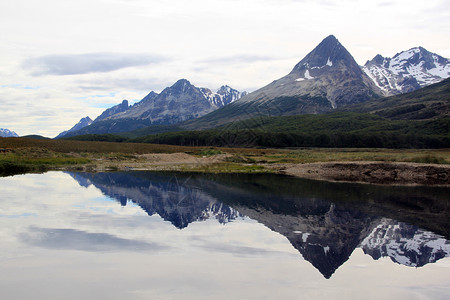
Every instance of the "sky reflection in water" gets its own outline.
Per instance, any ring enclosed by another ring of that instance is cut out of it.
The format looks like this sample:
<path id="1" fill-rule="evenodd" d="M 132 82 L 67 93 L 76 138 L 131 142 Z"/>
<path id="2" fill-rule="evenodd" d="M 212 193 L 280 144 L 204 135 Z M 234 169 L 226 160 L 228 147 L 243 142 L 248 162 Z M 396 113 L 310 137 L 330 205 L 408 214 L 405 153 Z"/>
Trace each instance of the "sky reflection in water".
<path id="1" fill-rule="evenodd" d="M 448 189 L 399 188 L 323 183 L 276 176 L 217 176 L 165 173 L 134 172 L 124 173 L 72 173 L 51 172 L 40 175 L 34 174 L 0 178 L 1 202 L 0 299 L 134 299 L 214 298 L 267 299 L 279 298 L 290 299 L 321 299 L 391 299 L 444 299 L 450 292 L 450 263 Z"/>

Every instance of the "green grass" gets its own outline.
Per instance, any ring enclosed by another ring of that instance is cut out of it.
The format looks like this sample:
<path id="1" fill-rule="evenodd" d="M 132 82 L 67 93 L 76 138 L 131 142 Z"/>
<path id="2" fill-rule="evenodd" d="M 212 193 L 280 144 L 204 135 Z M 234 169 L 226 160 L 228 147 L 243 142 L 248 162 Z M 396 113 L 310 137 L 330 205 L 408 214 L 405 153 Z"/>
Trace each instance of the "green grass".
<path id="1" fill-rule="evenodd" d="M 231 163 L 216 163 L 209 165 L 201 165 L 193 167 L 183 167 L 178 170 L 181 171 L 190 172 L 213 173 L 272 173 L 273 171 L 265 168 L 264 166 L 258 165 L 247 164 Z"/>
<path id="2" fill-rule="evenodd" d="M 336 161 L 374 161 L 397 162 L 410 162 L 440 164 L 450 164 L 450 149 L 423 150 L 413 149 L 348 148 L 316 148 L 282 149 L 232 148 L 181 147 L 179 146 L 104 142 L 88 142 L 56 140 L 41 140 L 17 138 L 0 138 L 0 148 L 6 149 L 6 153 L 0 153 L 0 176 L 32 172 L 39 172 L 54 169 L 83 168 L 93 170 L 104 167 L 112 169 L 131 164 L 147 163 L 139 154 L 154 153 L 186 153 L 197 156 L 212 156 L 222 154 L 226 155 L 222 162 L 201 164 L 194 166 L 184 166 L 182 161 L 168 168 L 175 170 L 220 173 L 241 173 L 270 172 L 260 164 L 291 163 L 306 163 Z"/>
<path id="3" fill-rule="evenodd" d="M 450 162 L 446 159 L 443 157 L 432 155 L 424 155 L 426 156 L 421 156 L 413 158 L 409 161 L 418 163 L 437 164 L 450 164 Z"/>
<path id="4" fill-rule="evenodd" d="M 193 153 L 200 156 L 207 156 L 205 157 L 221 154 L 225 153 L 217 149 L 213 148 L 209 148 L 207 149 L 202 149 L 199 151 Z"/>
<path id="5" fill-rule="evenodd" d="M 73 157 L 49 152 L 44 154 L 41 153 L 38 158 L 35 153 L 22 150 L 21 152 L 17 153 L 0 154 L 0 176 L 30 172 L 40 172 L 64 166 L 84 165 L 92 162 L 89 159 L 81 157 Z"/>

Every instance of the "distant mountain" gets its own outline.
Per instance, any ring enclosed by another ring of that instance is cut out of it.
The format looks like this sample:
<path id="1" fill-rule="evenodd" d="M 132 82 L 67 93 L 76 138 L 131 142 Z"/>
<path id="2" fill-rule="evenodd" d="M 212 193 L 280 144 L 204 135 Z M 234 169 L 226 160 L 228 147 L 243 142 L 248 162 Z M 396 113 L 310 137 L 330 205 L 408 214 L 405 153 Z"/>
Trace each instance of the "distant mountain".
<path id="1" fill-rule="evenodd" d="M 129 109 L 111 116 L 109 119 L 127 119 L 131 118 L 140 119 L 146 119 L 150 120 L 152 124 L 174 124 L 198 117 L 210 112 L 222 106 L 222 103 L 215 104 L 202 90 L 206 90 L 198 88 L 193 85 L 186 79 L 182 79 L 177 81 L 174 85 L 165 89 L 159 94 L 150 94 L 145 98 L 140 103 Z"/>
<path id="2" fill-rule="evenodd" d="M 450 77 L 438 83 L 433 84 L 412 92 L 384 98 L 372 100 L 358 104 L 344 107 L 339 109 L 341 111 L 346 111 L 377 114 L 376 115 L 395 120 L 419 120 L 443 118 L 450 116 Z"/>
<path id="3" fill-rule="evenodd" d="M 19 137 L 19 135 L 15 132 L 5 128 L 4 130 L 4 128 L 0 128 L 0 137 Z"/>
<path id="4" fill-rule="evenodd" d="M 56 139 L 61 138 L 68 134 L 69 133 L 77 131 L 83 128 L 92 124 L 93 120 L 88 116 L 84 118 L 83 118 L 75 125 L 70 129 L 68 131 L 64 131 L 59 134 L 59 135 L 54 138 Z"/>
<path id="5" fill-rule="evenodd" d="M 152 92 L 136 104 L 128 109 L 124 106 L 122 111 L 115 113 L 104 119 L 148 119 L 153 124 L 163 125 L 176 124 L 188 120 L 197 118 L 221 107 L 233 102 L 241 97 L 242 93 L 227 86 L 223 86 L 215 93 L 206 88 L 199 88 L 194 86 L 187 79 L 182 79 L 177 81 L 174 85 L 165 89 L 159 94 Z"/>
<path id="6" fill-rule="evenodd" d="M 192 122 L 185 127 L 189 129 L 200 128 L 210 128 L 236 120 L 246 119 L 258 115 L 292 115 L 325 113 L 339 107 L 366 101 L 381 96 L 382 92 L 362 70 L 351 55 L 333 35 L 324 39 L 319 45 L 297 64 L 289 74 L 256 91 L 249 94 L 229 105 Z"/>
<path id="7" fill-rule="evenodd" d="M 22 136 L 22 138 L 34 139 L 39 140 L 50 140 L 51 138 L 46 137 L 39 135 L 25 135 L 27 136 Z"/>
<path id="8" fill-rule="evenodd" d="M 91 126 L 86 127 L 76 132 L 70 132 L 67 136 L 90 134 L 120 133 L 140 129 L 152 125 L 168 125 L 177 124 L 189 120 L 197 118 L 235 101 L 247 93 L 242 93 L 228 86 L 223 86 L 216 92 L 212 92 L 210 89 L 194 87 L 187 79 L 181 79 L 171 86 L 166 88 L 159 94 L 152 91 L 140 101 L 132 106 L 129 106 L 128 101 L 124 100 L 122 103 L 104 111 L 100 116 L 95 119 Z"/>
<path id="9" fill-rule="evenodd" d="M 450 77 L 450 60 L 428 51 L 422 47 L 417 47 L 398 53 L 393 58 L 384 57 L 380 55 L 375 56 L 372 60 L 366 62 L 363 68 L 364 72 L 384 91 L 386 95 L 392 95 L 414 91 L 420 88 L 440 81 Z"/>

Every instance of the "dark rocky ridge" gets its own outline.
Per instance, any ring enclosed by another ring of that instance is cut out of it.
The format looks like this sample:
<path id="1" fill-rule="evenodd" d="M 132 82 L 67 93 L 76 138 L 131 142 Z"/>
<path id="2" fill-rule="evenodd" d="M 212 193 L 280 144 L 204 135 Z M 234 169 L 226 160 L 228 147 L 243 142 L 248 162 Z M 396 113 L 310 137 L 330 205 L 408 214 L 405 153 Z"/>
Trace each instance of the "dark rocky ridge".
<path id="1" fill-rule="evenodd" d="M 98 122 L 107 119 L 112 116 L 119 113 L 124 112 L 128 110 L 129 106 L 128 100 L 123 100 L 121 103 L 110 108 L 105 110 L 102 114 L 95 119 L 94 122 Z"/>

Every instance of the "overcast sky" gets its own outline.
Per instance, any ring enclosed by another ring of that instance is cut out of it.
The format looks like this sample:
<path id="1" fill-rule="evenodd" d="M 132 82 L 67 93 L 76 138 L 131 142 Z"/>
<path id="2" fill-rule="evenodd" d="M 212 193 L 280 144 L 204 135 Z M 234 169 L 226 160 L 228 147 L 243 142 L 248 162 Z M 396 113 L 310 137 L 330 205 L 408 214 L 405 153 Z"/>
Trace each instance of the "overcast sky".
<path id="1" fill-rule="evenodd" d="M 16 131 L 19 135 L 38 134 L 50 137 L 70 128 L 83 117 L 89 116 L 93 119 L 105 109 L 127 99 L 132 103 L 140 100 L 152 90 L 158 92 L 181 78 L 186 78 L 195 86 L 216 89 L 225 83 L 239 90 L 253 91 L 290 72 L 294 65 L 330 34 L 334 34 L 361 65 L 378 54 L 390 57 L 401 51 L 420 46 L 445 57 L 450 57 L 450 6 L 447 0 L 401 0 L 397 1 L 383 0 L 200 0 L 182 1 L 178 0 L 16 0 L 0 2 L 0 106 L 1 112 L 0 127 Z"/>

